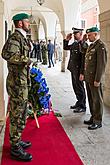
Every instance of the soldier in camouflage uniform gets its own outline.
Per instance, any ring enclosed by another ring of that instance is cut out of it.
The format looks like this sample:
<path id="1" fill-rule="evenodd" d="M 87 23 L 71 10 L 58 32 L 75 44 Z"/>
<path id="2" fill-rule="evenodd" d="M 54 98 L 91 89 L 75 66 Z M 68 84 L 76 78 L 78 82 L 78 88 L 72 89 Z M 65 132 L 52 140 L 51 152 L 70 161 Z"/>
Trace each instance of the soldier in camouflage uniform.
<path id="1" fill-rule="evenodd" d="M 42 58 L 43 62 L 42 63 L 43 65 L 47 65 L 47 49 L 46 42 L 44 40 L 41 46 Z"/>
<path id="2" fill-rule="evenodd" d="M 105 45 L 99 38 L 98 31 L 99 33 L 99 29 L 97 27 L 93 27 L 91 28 L 86 30 L 86 33 L 87 31 L 89 41 L 92 42 L 89 47 L 86 53 L 85 60 L 85 78 L 87 91 L 89 104 L 90 108 L 91 116 L 89 120 L 85 120 L 84 123 L 89 125 L 88 128 L 89 130 L 93 130 L 102 127 L 102 123 L 103 107 L 103 100 L 102 83 L 102 77 L 105 71 L 105 67 L 107 62 L 107 53 Z"/>
<path id="3" fill-rule="evenodd" d="M 64 50 L 70 50 L 70 58 L 69 60 L 67 69 L 71 72 L 71 76 L 73 89 L 76 96 L 77 101 L 75 105 L 71 106 L 70 105 L 70 109 L 72 109 L 77 113 L 85 112 L 86 110 L 86 96 L 85 92 L 84 83 L 82 80 L 84 76 L 84 63 L 85 55 L 88 45 L 85 38 L 83 41 L 82 37 L 82 33 L 83 29 L 73 28 L 72 28 L 74 36 L 74 42 L 70 45 L 68 44 L 72 37 L 72 33 L 68 34 L 64 40 L 63 43 Z"/>
<path id="4" fill-rule="evenodd" d="M 28 68 L 31 62 L 28 56 L 29 52 L 29 49 L 28 44 L 26 38 L 26 33 L 29 29 L 29 24 L 30 26 L 29 19 L 29 15 L 28 15 L 24 13 L 21 13 L 14 16 L 13 15 L 13 20 L 15 27 L 16 28 L 14 33 L 9 37 L 4 46 L 2 52 L 2 57 L 7 61 L 8 73 L 6 84 L 7 91 L 10 98 L 10 135 L 11 153 L 11 157 L 18 160 L 25 161 L 29 161 L 32 159 L 32 155 L 24 151 L 24 149 L 30 146 L 32 145 L 29 141 L 25 142 L 21 140 L 21 136 L 22 132 L 25 127 L 27 111 L 26 112 L 27 107 L 28 95 L 27 78 L 29 77 L 28 74 Z"/>

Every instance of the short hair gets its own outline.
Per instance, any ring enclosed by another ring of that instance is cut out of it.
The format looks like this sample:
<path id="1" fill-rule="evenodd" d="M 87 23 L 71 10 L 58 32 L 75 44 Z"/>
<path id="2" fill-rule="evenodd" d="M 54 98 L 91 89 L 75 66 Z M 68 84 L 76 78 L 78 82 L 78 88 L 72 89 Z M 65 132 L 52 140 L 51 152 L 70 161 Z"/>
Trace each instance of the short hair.
<path id="1" fill-rule="evenodd" d="M 17 26 L 18 28 L 19 21 L 20 20 L 14 20 L 13 22 L 16 28 Z"/>

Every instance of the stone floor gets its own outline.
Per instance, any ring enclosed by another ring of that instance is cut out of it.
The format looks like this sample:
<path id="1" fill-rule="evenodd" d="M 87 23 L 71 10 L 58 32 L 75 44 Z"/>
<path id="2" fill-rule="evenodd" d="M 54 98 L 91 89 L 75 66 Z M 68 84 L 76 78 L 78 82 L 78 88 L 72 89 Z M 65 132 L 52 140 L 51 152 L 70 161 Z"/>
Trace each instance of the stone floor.
<path id="1" fill-rule="evenodd" d="M 52 97 L 52 102 L 53 108 L 54 110 L 58 110 L 62 115 L 63 116 L 58 118 L 67 134 L 69 137 L 77 152 L 85 165 L 110 165 L 110 108 L 104 107 L 103 123 L 103 127 L 99 129 L 92 131 L 87 129 L 87 126 L 83 124 L 84 119 L 88 119 L 90 115 L 89 112 L 88 101 L 87 104 L 87 112 L 85 113 L 77 114 L 72 112 L 69 107 L 75 103 L 76 102 L 74 93 L 73 92 L 71 84 L 71 80 L 69 71 L 63 72 L 59 71 L 61 70 L 61 63 L 59 63 L 54 66 L 56 67 L 48 68 L 45 66 L 39 65 L 39 66 L 44 74 L 44 76 L 50 89 L 50 93 Z M 1 135 L 0 133 L 0 155 L 2 154 L 1 149 L 2 151 L 1 145 L 2 147 L 3 141 L 3 130 Z"/>

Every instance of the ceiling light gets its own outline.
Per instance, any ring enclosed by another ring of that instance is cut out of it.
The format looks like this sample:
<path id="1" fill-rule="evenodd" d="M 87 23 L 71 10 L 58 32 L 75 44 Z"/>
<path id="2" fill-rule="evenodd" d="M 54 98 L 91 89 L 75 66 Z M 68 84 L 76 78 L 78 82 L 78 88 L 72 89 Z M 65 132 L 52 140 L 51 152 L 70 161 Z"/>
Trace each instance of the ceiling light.
<path id="1" fill-rule="evenodd" d="M 41 6 L 45 1 L 46 0 L 37 0 L 37 3 Z"/>

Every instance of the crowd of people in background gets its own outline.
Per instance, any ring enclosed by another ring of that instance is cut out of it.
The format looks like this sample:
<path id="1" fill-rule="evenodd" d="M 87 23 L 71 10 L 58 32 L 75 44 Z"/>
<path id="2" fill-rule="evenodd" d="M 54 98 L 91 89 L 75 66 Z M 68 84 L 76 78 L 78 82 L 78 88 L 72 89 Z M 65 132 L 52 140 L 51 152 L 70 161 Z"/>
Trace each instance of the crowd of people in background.
<path id="1" fill-rule="evenodd" d="M 30 40 L 30 48 L 31 46 L 30 58 L 35 58 L 36 60 L 36 62 L 40 62 L 44 65 L 48 65 L 48 68 L 51 68 L 52 65 L 54 68 L 54 64 L 58 61 L 62 61 L 62 50 L 61 43 L 57 44 L 59 43 L 53 44 L 51 40 L 49 38 L 48 42 L 47 42 L 43 40 L 38 40 L 38 39 L 35 41 Z"/>

